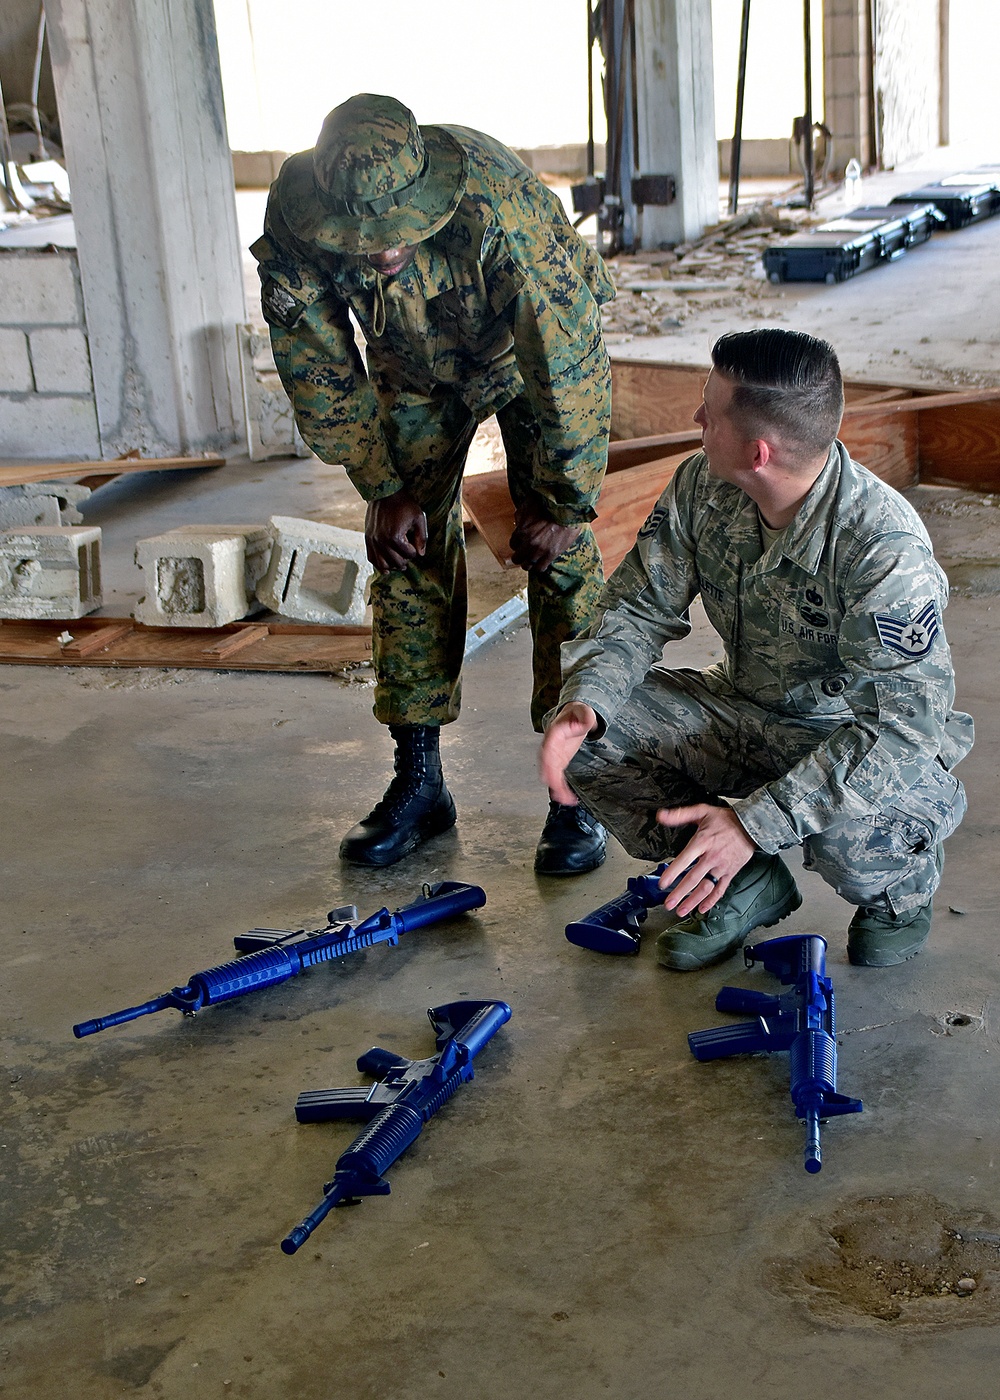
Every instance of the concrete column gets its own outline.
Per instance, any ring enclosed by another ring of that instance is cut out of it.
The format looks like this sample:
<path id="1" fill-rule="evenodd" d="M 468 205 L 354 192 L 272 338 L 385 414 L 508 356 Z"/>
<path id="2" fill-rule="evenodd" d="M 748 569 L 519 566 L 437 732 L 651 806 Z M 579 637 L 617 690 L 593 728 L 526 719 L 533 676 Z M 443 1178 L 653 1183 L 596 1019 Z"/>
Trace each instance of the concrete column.
<path id="1" fill-rule="evenodd" d="M 231 160 L 225 121 L 212 0 L 45 0 L 53 71 L 71 188 L 102 454 L 108 458 L 136 448 L 145 454 L 242 450 L 246 439 L 238 329 L 245 315 Z"/>
<path id="2" fill-rule="evenodd" d="M 637 233 L 637 247 L 654 248 L 661 243 L 674 244 L 700 236 L 706 226 L 719 222 L 718 161 L 715 126 L 711 0 L 636 0 L 637 78 L 639 125 L 639 173 L 644 174 L 673 174 L 677 182 L 676 202 L 668 207 L 645 207 Z"/>
<path id="3" fill-rule="evenodd" d="M 825 120 L 832 133 L 834 152 L 833 174 L 839 178 L 850 160 L 855 157 L 865 169 L 877 163 L 876 134 L 873 128 L 874 105 L 870 27 L 870 0 L 824 0 L 823 21 Z"/>

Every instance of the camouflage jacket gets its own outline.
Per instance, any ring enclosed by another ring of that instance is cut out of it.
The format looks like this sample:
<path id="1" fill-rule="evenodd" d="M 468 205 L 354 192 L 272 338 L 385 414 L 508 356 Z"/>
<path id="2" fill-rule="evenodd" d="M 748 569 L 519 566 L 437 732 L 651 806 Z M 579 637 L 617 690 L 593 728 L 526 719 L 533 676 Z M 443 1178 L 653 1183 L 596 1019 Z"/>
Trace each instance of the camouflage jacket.
<path id="1" fill-rule="evenodd" d="M 281 215 L 281 174 L 270 193 L 263 237 L 251 249 L 260 265 L 264 314 L 269 323 L 275 360 L 305 442 L 324 460 L 344 464 L 361 495 L 370 500 L 394 494 L 427 456 L 427 445 L 440 438 L 449 398 L 455 395 L 480 422 L 524 393 L 541 425 L 546 463 L 534 485 L 559 523 L 589 521 L 605 467 L 610 401 L 599 307 L 615 290 L 599 256 L 573 231 L 560 202 L 512 152 L 488 136 L 465 128 L 447 127 L 466 152 L 469 173 L 462 201 L 446 226 L 418 245 L 413 262 L 395 279 L 380 277 L 363 257 L 326 252 L 295 238 Z M 367 375 L 355 343 L 349 312 L 357 319 L 367 344 Z"/>
<path id="2" fill-rule="evenodd" d="M 565 682 L 559 702 L 585 701 L 607 722 L 626 706 L 630 692 L 662 657 L 664 644 L 689 633 L 688 607 L 698 594 L 724 645 L 724 661 L 702 674 L 709 685 L 815 730 L 816 746 L 779 778 L 730 803 L 749 834 L 765 852 L 790 846 L 843 820 L 870 817 L 917 781 L 937 757 L 950 769 L 972 745 L 972 718 L 953 709 L 954 673 L 941 619 L 949 591 L 921 521 L 902 496 L 852 461 L 839 441 L 790 526 L 762 555 L 758 508 L 739 488 L 710 476 L 703 452 L 684 461 L 641 530 L 636 544 L 608 582 L 601 606 L 606 609 L 587 639 L 563 644 Z"/>

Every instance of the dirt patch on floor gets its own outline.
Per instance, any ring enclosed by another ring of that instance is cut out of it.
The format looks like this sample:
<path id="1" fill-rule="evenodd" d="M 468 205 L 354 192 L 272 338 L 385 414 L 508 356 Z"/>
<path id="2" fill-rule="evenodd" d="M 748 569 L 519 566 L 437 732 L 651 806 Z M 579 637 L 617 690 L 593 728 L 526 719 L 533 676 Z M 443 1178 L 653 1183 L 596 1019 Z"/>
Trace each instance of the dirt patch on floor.
<path id="1" fill-rule="evenodd" d="M 844 1203 L 828 1221 L 815 1221 L 819 1237 L 802 1257 L 771 1261 L 772 1283 L 777 1290 L 805 1304 L 811 1314 L 828 1324 L 846 1326 L 870 1323 L 924 1328 L 991 1325 L 1000 1320 L 1000 1227 L 986 1212 L 956 1211 L 928 1195 L 867 1197 Z"/>

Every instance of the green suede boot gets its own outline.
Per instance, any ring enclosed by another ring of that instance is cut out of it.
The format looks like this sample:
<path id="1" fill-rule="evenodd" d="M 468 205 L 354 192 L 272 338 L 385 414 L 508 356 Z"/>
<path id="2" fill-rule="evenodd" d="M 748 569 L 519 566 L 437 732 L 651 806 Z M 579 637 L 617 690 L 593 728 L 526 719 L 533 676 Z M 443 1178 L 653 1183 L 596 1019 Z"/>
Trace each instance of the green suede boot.
<path id="1" fill-rule="evenodd" d="M 927 941 L 931 927 L 933 902 L 931 898 L 925 905 L 901 915 L 896 916 L 863 907 L 857 909 L 848 927 L 848 956 L 851 964 L 860 966 L 883 967 L 899 965 L 915 956 Z M 934 852 L 939 880 L 944 864 L 943 842 L 938 841 Z"/>
<path id="2" fill-rule="evenodd" d="M 662 966 L 679 971 L 695 970 L 721 961 L 739 948 L 753 929 L 761 926 L 770 927 L 801 906 L 802 899 L 793 877 L 779 856 L 760 853 L 738 872 L 718 904 L 705 915 L 692 914 L 663 931 L 656 940 L 656 958 Z"/>
<path id="3" fill-rule="evenodd" d="M 910 959 L 920 952 L 928 938 L 932 920 L 932 900 L 925 905 L 902 915 L 894 916 L 863 908 L 857 909 L 848 927 L 848 955 L 850 963 L 857 966 L 886 967 L 898 965 Z"/>

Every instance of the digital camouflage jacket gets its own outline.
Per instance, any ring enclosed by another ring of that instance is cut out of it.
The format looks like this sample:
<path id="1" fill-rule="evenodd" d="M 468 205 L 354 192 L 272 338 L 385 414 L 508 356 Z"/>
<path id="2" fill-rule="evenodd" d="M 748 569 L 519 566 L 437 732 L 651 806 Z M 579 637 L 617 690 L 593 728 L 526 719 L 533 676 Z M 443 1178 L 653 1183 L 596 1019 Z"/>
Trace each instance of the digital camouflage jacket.
<path id="1" fill-rule="evenodd" d="M 384 279 L 360 256 L 333 253 L 297 240 L 281 216 L 282 175 L 271 188 L 263 237 L 250 249 L 260 264 L 262 302 L 278 370 L 305 441 L 325 461 L 343 463 L 364 499 L 378 499 L 396 492 L 451 430 L 456 400 L 480 422 L 524 393 L 541 427 L 544 451 L 534 484 L 556 522 L 568 524 L 590 520 L 605 467 L 610 411 L 609 370 L 598 307 L 615 293 L 600 257 L 574 232 L 559 201 L 511 151 L 488 136 L 465 128 L 446 127 L 466 152 L 468 172 L 463 198 L 449 223 L 418 246 L 414 260 L 397 278 Z M 367 343 L 367 374 L 348 318 L 353 312 Z"/>
<path id="2" fill-rule="evenodd" d="M 698 594 L 724 646 L 724 661 L 702 673 L 707 685 L 815 730 L 815 747 L 777 779 L 730 803 L 751 838 L 766 852 L 788 847 L 845 819 L 870 818 L 915 784 L 937 758 L 950 769 L 972 745 L 972 718 L 953 709 L 954 673 L 942 623 L 949 590 L 922 523 L 902 496 L 854 462 L 838 441 L 793 522 L 762 555 L 758 508 L 740 488 L 710 476 L 703 452 L 685 460 L 642 528 L 636 544 L 608 582 L 590 638 L 564 644 L 562 704 L 581 700 L 607 723 L 627 707 L 629 693 L 662 658 L 664 644 L 689 633 L 688 608 Z"/>

